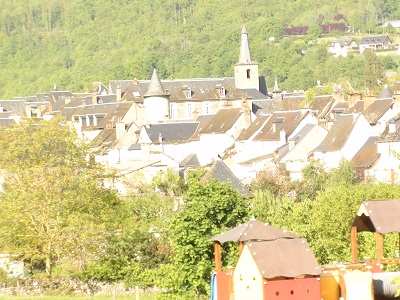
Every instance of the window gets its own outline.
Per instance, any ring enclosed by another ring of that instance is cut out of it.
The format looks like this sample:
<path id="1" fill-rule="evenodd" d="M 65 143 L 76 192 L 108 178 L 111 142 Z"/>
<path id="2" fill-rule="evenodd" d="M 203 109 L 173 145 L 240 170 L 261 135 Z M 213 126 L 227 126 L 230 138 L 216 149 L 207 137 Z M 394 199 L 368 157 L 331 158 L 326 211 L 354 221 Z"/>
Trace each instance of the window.
<path id="1" fill-rule="evenodd" d="M 221 97 L 225 97 L 226 95 L 226 91 L 224 87 L 222 85 L 219 89 L 219 96 Z"/>
<path id="2" fill-rule="evenodd" d="M 192 91 L 190 87 L 189 87 L 185 90 L 186 94 L 186 98 L 192 98 Z"/>
<path id="3" fill-rule="evenodd" d="M 246 70 L 247 74 L 247 78 L 250 79 L 250 75 L 251 75 L 250 69 L 248 69 Z"/>
<path id="4" fill-rule="evenodd" d="M 210 103 L 208 102 L 204 102 L 203 105 L 202 114 L 206 115 L 211 114 L 211 110 Z"/>
<path id="5" fill-rule="evenodd" d="M 186 114 L 187 118 L 191 119 L 192 117 L 193 119 L 193 107 L 192 103 L 187 103 L 186 108 Z"/>
<path id="6" fill-rule="evenodd" d="M 170 118 L 173 119 L 177 117 L 177 107 L 176 103 L 171 103 L 170 106 Z"/>

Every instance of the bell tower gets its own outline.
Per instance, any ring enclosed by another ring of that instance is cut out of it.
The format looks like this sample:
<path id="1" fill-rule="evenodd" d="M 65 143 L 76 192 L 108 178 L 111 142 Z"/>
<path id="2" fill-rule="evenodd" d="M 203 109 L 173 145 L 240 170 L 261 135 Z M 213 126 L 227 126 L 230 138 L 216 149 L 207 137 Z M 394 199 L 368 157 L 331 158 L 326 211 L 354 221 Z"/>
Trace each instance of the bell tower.
<path id="1" fill-rule="evenodd" d="M 248 34 L 245 26 L 244 25 L 241 34 L 241 41 L 239 59 L 238 63 L 236 63 L 234 67 L 235 77 L 235 86 L 240 89 L 249 89 L 254 88 L 258 90 L 260 89 L 259 83 L 259 79 L 258 64 L 252 61 L 249 43 L 248 38 Z"/>

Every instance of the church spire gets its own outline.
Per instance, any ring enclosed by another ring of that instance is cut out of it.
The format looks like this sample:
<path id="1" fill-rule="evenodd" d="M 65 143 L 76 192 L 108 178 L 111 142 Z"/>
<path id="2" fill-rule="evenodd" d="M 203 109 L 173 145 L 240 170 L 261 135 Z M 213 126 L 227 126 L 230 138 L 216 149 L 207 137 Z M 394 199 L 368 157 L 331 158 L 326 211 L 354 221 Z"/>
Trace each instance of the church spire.
<path id="1" fill-rule="evenodd" d="M 148 97 L 151 96 L 164 96 L 168 95 L 163 87 L 163 86 L 155 68 L 154 67 L 152 75 L 147 91 L 147 92 L 143 95 Z"/>
<path id="2" fill-rule="evenodd" d="M 244 25 L 241 34 L 241 42 L 239 58 L 238 64 L 251 64 L 254 62 L 252 62 L 250 50 L 248 38 L 248 34 L 245 26 Z"/>

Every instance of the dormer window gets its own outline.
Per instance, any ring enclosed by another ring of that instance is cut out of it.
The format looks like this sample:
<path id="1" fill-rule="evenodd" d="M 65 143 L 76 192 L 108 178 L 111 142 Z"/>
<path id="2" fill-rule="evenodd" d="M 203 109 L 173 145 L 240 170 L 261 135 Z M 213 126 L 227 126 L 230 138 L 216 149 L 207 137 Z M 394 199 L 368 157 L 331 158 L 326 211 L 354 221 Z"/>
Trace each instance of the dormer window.
<path id="1" fill-rule="evenodd" d="M 225 87 L 221 86 L 219 89 L 219 96 L 221 97 L 225 97 L 226 96 L 226 92 Z"/>
<path id="2" fill-rule="evenodd" d="M 192 89 L 189 87 L 187 87 L 185 91 L 186 98 L 192 98 Z"/>

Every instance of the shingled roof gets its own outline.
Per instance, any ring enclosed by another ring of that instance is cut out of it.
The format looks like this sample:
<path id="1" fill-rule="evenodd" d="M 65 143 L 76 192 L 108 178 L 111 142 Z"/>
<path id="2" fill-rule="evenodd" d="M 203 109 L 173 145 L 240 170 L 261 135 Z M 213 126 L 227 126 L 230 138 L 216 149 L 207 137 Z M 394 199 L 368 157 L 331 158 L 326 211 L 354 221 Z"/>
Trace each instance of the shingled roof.
<path id="1" fill-rule="evenodd" d="M 279 239 L 288 239 L 299 238 L 299 236 L 278 228 L 272 226 L 267 223 L 265 223 L 254 219 L 242 224 L 232 229 L 215 236 L 210 239 L 210 241 L 216 241 L 222 243 L 230 241 L 242 241 L 240 242 L 249 241 L 269 241 Z"/>
<path id="2" fill-rule="evenodd" d="M 366 168 L 371 167 L 374 162 L 380 157 L 380 153 L 377 152 L 377 146 L 376 142 L 378 138 L 379 137 L 373 136 L 375 137 L 370 137 L 355 155 L 351 160 L 354 164 L 356 168 Z"/>
<path id="3" fill-rule="evenodd" d="M 400 232 L 400 199 L 393 199 L 391 200 L 386 200 L 364 201 L 361 205 L 353 222 L 352 227 L 356 227 L 358 232 L 366 231 L 373 232 L 378 232 L 382 234 L 393 232 Z"/>
<path id="4" fill-rule="evenodd" d="M 378 96 L 377 99 L 392 99 L 393 95 L 393 91 L 388 87 L 389 86 L 385 84 Z"/>
<path id="5" fill-rule="evenodd" d="M 318 276 L 321 272 L 321 268 L 313 254 L 313 253 L 306 240 L 302 238 L 297 239 L 280 239 L 271 241 L 253 242 L 245 244 L 247 245 L 258 269 L 264 278 L 269 279 L 280 277 L 285 277 L 292 278 L 304 275 Z"/>

